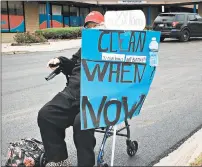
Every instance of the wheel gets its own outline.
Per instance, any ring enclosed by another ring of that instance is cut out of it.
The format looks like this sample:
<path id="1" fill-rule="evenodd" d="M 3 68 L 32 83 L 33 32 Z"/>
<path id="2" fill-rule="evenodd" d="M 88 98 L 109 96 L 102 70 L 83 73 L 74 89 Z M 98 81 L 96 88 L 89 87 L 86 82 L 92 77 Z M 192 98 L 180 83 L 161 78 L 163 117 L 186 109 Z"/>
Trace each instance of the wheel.
<path id="1" fill-rule="evenodd" d="M 43 154 L 41 155 L 39 163 L 40 167 L 45 167 L 46 163 L 47 163 L 46 160 L 45 153 L 41 153 Z"/>
<path id="2" fill-rule="evenodd" d="M 109 167 L 107 163 L 106 163 L 102 165 L 104 166 L 102 167 Z"/>
<path id="3" fill-rule="evenodd" d="M 110 166 L 106 163 L 103 163 L 98 166 L 100 167 L 108 167 Z"/>
<path id="4" fill-rule="evenodd" d="M 189 31 L 185 29 L 184 31 L 183 29 L 180 39 L 181 42 L 185 42 L 189 41 L 190 37 L 190 32 Z"/>
<path id="5" fill-rule="evenodd" d="M 130 156 L 134 156 L 136 153 L 138 149 L 138 145 L 137 141 L 132 141 L 132 143 L 131 141 L 127 147 L 127 154 Z"/>
<path id="6" fill-rule="evenodd" d="M 160 42 L 163 42 L 165 38 L 163 37 L 161 37 L 160 40 Z"/>

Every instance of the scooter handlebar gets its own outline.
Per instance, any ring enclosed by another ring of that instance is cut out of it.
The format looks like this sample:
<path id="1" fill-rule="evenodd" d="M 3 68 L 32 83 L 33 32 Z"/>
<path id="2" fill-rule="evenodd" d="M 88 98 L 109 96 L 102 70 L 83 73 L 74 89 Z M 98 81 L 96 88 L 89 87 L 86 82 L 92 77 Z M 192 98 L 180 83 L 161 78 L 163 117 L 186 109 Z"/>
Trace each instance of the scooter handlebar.
<path id="1" fill-rule="evenodd" d="M 52 79 L 62 71 L 61 67 L 56 68 L 52 73 L 51 73 L 46 77 L 44 78 L 48 81 Z"/>

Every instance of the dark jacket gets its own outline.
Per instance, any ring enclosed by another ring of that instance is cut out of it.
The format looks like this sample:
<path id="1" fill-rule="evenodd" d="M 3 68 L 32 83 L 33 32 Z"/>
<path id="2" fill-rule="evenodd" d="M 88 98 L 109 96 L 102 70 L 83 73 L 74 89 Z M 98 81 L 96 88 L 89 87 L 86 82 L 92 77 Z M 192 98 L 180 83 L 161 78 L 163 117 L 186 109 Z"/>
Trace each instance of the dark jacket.
<path id="1" fill-rule="evenodd" d="M 69 98 L 80 101 L 80 74 L 81 56 L 81 48 L 71 57 L 73 58 L 69 59 L 65 57 L 58 57 L 61 63 L 62 71 L 65 76 L 66 76 L 67 80 L 67 85 L 65 89 L 64 89 L 62 93 L 64 93 Z"/>

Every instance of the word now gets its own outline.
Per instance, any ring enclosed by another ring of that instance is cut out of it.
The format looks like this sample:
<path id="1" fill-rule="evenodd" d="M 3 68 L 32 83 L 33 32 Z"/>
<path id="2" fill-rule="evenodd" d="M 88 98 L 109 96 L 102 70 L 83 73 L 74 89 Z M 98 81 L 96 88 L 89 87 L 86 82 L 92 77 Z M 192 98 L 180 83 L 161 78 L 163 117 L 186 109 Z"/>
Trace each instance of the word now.
<path id="1" fill-rule="evenodd" d="M 134 103 L 134 104 L 130 110 L 129 111 L 128 104 L 128 97 L 122 97 L 122 101 L 117 100 L 113 100 L 107 101 L 106 102 L 107 96 L 103 96 L 98 111 L 97 115 L 96 117 L 95 112 L 92 105 L 88 99 L 88 97 L 87 96 L 83 96 L 82 99 L 82 111 L 84 122 L 84 128 L 87 128 L 87 112 L 86 108 L 88 108 L 93 124 L 95 128 L 100 127 L 100 119 L 102 111 L 104 115 L 104 120 L 106 125 L 108 126 L 112 126 L 116 124 L 119 120 L 120 119 L 121 109 L 124 108 L 125 115 L 125 119 L 129 118 L 131 119 L 137 109 L 140 109 L 143 104 L 146 97 L 144 94 L 140 96 L 140 98 L 139 102 Z M 116 107 L 116 114 L 113 121 L 110 121 L 108 117 L 108 109 L 111 105 L 115 105 Z"/>

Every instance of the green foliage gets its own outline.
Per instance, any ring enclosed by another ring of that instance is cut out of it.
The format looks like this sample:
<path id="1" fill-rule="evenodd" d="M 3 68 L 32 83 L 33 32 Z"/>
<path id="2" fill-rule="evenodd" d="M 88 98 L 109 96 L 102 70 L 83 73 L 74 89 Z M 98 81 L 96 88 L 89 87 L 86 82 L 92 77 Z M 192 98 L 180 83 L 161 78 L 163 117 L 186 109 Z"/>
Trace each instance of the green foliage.
<path id="1" fill-rule="evenodd" d="M 47 39 L 75 39 L 79 37 L 81 37 L 81 27 L 67 27 L 65 28 L 51 28 L 39 30 L 36 31 L 36 33 L 42 35 Z"/>
<path id="2" fill-rule="evenodd" d="M 17 33 L 14 37 L 15 42 L 18 44 L 34 43 L 40 43 L 45 42 L 48 40 L 46 39 L 45 39 L 43 35 L 35 33 L 26 32 L 24 33 Z"/>

